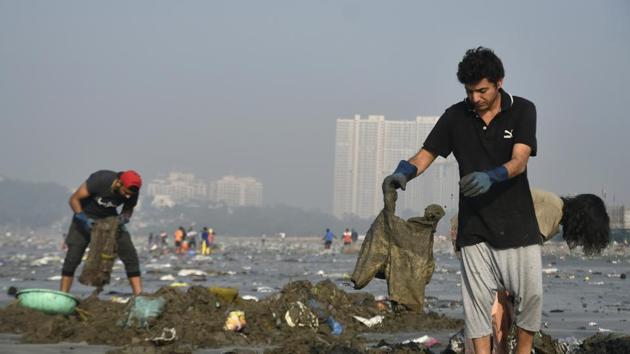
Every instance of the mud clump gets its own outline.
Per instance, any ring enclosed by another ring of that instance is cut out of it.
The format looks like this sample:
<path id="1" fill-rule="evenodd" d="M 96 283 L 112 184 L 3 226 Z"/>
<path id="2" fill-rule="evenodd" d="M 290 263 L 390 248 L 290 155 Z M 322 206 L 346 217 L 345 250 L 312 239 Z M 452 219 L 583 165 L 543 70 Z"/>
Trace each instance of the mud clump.
<path id="1" fill-rule="evenodd" d="M 215 296 L 206 287 L 194 286 L 184 292 L 175 288 L 163 287 L 149 297 L 162 297 L 165 301 L 164 310 L 159 317 L 151 320 L 143 327 L 125 327 L 123 323 L 127 317 L 128 305 L 102 300 L 93 295 L 81 301 L 76 314 L 69 316 L 51 316 L 13 304 L 0 310 L 0 331 L 21 334 L 23 342 L 36 343 L 81 342 L 121 347 L 114 352 L 121 353 L 149 352 L 153 353 L 172 352 L 189 352 L 197 348 L 211 348 L 249 346 L 268 348 L 268 352 L 317 353 L 365 353 L 367 342 L 357 334 L 370 332 L 424 331 L 428 330 L 461 328 L 464 321 L 448 318 L 439 314 L 395 313 L 388 310 L 380 310 L 373 296 L 366 293 L 346 293 L 329 280 L 313 285 L 307 281 L 289 282 L 280 292 L 258 301 L 237 299 L 230 302 Z M 285 320 L 285 314 L 292 304 L 299 302 L 309 305 L 309 301 L 320 304 L 327 316 L 331 316 L 344 327 L 340 336 L 333 336 L 329 327 L 321 319 L 318 328 L 300 327 L 290 327 Z M 232 311 L 244 311 L 247 325 L 239 332 L 227 331 L 223 329 L 227 315 Z M 174 328 L 176 335 L 174 341 L 157 346 L 146 339 L 158 337 L 164 330 Z M 356 320 L 352 316 L 370 318 L 377 315 L 385 316 L 381 323 L 369 328 Z"/>

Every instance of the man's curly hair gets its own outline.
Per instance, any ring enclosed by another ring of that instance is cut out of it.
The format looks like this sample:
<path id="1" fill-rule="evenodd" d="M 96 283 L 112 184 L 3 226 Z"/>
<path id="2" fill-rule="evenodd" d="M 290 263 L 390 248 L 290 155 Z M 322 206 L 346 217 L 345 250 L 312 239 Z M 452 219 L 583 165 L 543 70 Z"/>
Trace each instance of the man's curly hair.
<path id="1" fill-rule="evenodd" d="M 581 194 L 574 197 L 561 197 L 564 203 L 563 210 L 563 216 L 561 222 L 563 229 L 563 237 L 570 249 L 581 245 L 585 254 L 590 255 L 599 254 L 610 243 L 610 220 L 603 200 L 597 196 L 592 194 Z"/>
<path id="2" fill-rule="evenodd" d="M 503 79 L 505 74 L 503 64 L 496 54 L 490 49 L 483 47 L 479 47 L 477 48 L 469 49 L 458 66 L 457 78 L 461 84 L 474 84 L 485 78 L 489 81 L 496 84 L 499 80 Z"/>

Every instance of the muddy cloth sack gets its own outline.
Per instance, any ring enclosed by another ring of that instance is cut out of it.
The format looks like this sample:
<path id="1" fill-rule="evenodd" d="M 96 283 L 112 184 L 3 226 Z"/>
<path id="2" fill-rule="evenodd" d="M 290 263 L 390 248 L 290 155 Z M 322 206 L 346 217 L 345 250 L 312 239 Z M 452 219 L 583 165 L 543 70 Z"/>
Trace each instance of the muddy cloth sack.
<path id="1" fill-rule="evenodd" d="M 104 285 L 109 283 L 114 263 L 117 257 L 116 240 L 119 230 L 119 224 L 117 216 L 114 216 L 96 220 L 92 228 L 88 254 L 81 274 L 79 277 L 79 283 L 89 286 L 94 286 L 101 290 Z"/>
<path id="2" fill-rule="evenodd" d="M 432 251 L 434 234 L 438 223 L 445 213 L 442 207 L 432 204 L 426 208 L 424 216 L 411 218 L 406 221 L 395 215 L 395 204 L 397 197 L 396 190 L 384 194 L 384 208 L 372 224 L 367 234 L 358 257 L 352 277 L 355 289 L 360 289 L 366 286 L 373 277 L 386 278 L 388 286 L 388 293 L 390 300 L 408 310 L 417 311 L 423 311 L 424 291 L 426 284 L 430 281 L 435 265 Z"/>

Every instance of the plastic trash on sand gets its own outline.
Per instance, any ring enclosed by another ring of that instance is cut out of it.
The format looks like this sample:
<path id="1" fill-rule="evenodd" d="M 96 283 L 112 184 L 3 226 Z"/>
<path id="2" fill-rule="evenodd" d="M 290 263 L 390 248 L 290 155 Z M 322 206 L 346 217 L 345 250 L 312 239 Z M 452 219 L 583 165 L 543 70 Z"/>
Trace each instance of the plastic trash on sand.
<path id="1" fill-rule="evenodd" d="M 241 299 L 248 301 L 254 301 L 258 302 L 259 301 L 258 297 L 250 295 L 244 295 L 240 297 L 242 298 Z"/>
<path id="2" fill-rule="evenodd" d="M 178 276 L 192 276 L 190 275 L 197 276 L 207 276 L 207 272 L 201 270 L 195 269 L 183 269 L 178 272 Z"/>
<path id="3" fill-rule="evenodd" d="M 246 322 L 245 313 L 242 311 L 233 311 L 229 313 L 224 326 L 224 330 L 237 332 L 242 330 L 246 326 Z"/>
<path id="4" fill-rule="evenodd" d="M 309 305 L 313 311 L 317 316 L 319 320 L 321 320 L 327 324 L 331 330 L 331 334 L 335 336 L 339 336 L 343 331 L 343 326 L 330 315 L 325 311 L 321 304 L 319 304 L 315 299 L 309 299 Z"/>
<path id="5" fill-rule="evenodd" d="M 582 341 L 577 339 L 577 338 L 572 336 L 570 337 L 566 337 L 557 339 L 556 344 L 557 348 L 557 352 L 564 353 L 573 353 L 577 351 L 580 347 L 582 345 Z"/>
<path id="6" fill-rule="evenodd" d="M 150 338 L 145 338 L 145 341 L 149 341 L 157 345 L 161 345 L 169 343 L 174 341 L 177 339 L 176 330 L 175 328 L 164 328 L 161 334 L 158 336 Z"/>
<path id="7" fill-rule="evenodd" d="M 113 302 L 118 303 L 126 304 L 130 299 L 129 297 L 112 296 L 110 300 Z"/>
<path id="8" fill-rule="evenodd" d="M 428 336 L 429 335 L 425 335 L 423 336 L 418 338 L 407 340 L 402 342 L 402 344 L 407 344 L 412 342 L 417 344 L 421 344 L 426 347 L 429 348 L 440 343 L 436 338 Z"/>
<path id="9" fill-rule="evenodd" d="M 185 282 L 174 282 L 168 285 L 171 287 L 186 287 L 190 286 L 190 284 Z"/>
<path id="10" fill-rule="evenodd" d="M 319 324 L 317 316 L 313 312 L 308 309 L 308 307 L 301 302 L 297 301 L 290 304 L 288 309 L 285 314 L 285 320 L 289 327 L 307 327 L 317 331 Z"/>
<path id="11" fill-rule="evenodd" d="M 450 350 L 450 352 L 457 354 L 463 354 L 465 351 L 465 342 L 466 342 L 464 333 L 464 329 L 462 329 L 449 338 L 449 342 L 446 351 Z"/>
<path id="12" fill-rule="evenodd" d="M 209 287 L 211 288 L 208 288 L 209 292 L 219 299 L 228 303 L 231 303 L 238 298 L 238 289 L 234 288 L 213 287 Z"/>
<path id="13" fill-rule="evenodd" d="M 141 327 L 148 328 L 150 320 L 158 318 L 162 313 L 164 309 L 166 301 L 163 297 L 152 298 L 145 296 L 137 296 L 130 301 L 126 309 L 127 317 L 122 323 L 125 327 Z"/>
<path id="14" fill-rule="evenodd" d="M 380 315 L 378 315 L 368 319 L 363 317 L 357 316 L 353 316 L 356 320 L 371 328 L 373 326 L 382 323 L 382 322 L 385 317 Z"/>

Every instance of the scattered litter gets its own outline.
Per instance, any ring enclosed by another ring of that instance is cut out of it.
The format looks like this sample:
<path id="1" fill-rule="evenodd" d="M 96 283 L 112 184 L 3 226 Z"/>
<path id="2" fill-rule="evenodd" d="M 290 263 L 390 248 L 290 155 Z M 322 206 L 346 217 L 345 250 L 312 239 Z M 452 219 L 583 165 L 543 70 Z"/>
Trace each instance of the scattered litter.
<path id="1" fill-rule="evenodd" d="M 144 266 L 144 268 L 149 269 L 159 270 L 160 269 L 170 268 L 173 266 L 169 263 L 162 264 L 158 263 L 149 263 Z"/>
<path id="2" fill-rule="evenodd" d="M 465 349 L 465 341 L 464 328 L 449 338 L 449 343 L 446 349 L 451 351 L 456 354 L 463 354 Z"/>
<path id="3" fill-rule="evenodd" d="M 247 300 L 252 300 L 258 302 L 259 300 L 256 296 L 248 295 L 244 295 L 240 297 L 242 298 L 240 299 Z"/>
<path id="4" fill-rule="evenodd" d="M 57 281 L 61 279 L 61 275 L 54 275 L 56 276 L 52 276 L 48 278 L 48 280 L 53 281 Z"/>
<path id="5" fill-rule="evenodd" d="M 286 322 L 289 327 L 307 327 L 312 329 L 317 330 L 319 326 L 319 322 L 317 316 L 313 312 L 308 309 L 308 307 L 301 302 L 297 301 L 290 304 L 288 309 L 286 312 L 284 317 Z"/>
<path id="6" fill-rule="evenodd" d="M 237 332 L 242 330 L 246 325 L 245 313 L 241 311 L 233 311 L 229 313 L 224 326 L 224 330 Z"/>
<path id="7" fill-rule="evenodd" d="M 542 270 L 543 274 L 554 274 L 558 272 L 558 268 L 545 268 Z"/>
<path id="8" fill-rule="evenodd" d="M 63 260 L 58 256 L 46 256 L 41 258 L 34 260 L 31 262 L 31 266 L 43 266 L 53 262 L 61 263 Z"/>
<path id="9" fill-rule="evenodd" d="M 149 321 L 158 317 L 162 314 L 166 303 L 165 299 L 162 297 L 153 298 L 145 296 L 137 296 L 129 303 L 126 311 L 128 314 L 125 320 L 123 320 L 121 324 L 126 327 L 138 327 L 149 328 Z"/>
<path id="10" fill-rule="evenodd" d="M 222 300 L 228 303 L 232 303 L 238 296 L 238 289 L 234 288 L 211 287 L 207 289 L 213 294 L 213 295 Z"/>
<path id="11" fill-rule="evenodd" d="M 266 286 L 262 286 L 257 288 L 256 291 L 260 293 L 270 293 L 275 291 L 275 289 Z"/>
<path id="12" fill-rule="evenodd" d="M 331 334 L 335 336 L 339 336 L 343 331 L 343 326 L 330 315 L 324 308 L 320 303 L 313 299 L 308 300 L 310 308 L 317 314 L 318 319 L 323 321 L 329 326 L 331 330 Z"/>
<path id="13" fill-rule="evenodd" d="M 429 335 L 425 335 L 423 336 L 418 338 L 407 340 L 402 342 L 402 344 L 408 344 L 412 342 L 417 344 L 421 344 L 428 348 L 432 348 L 431 347 L 440 343 L 436 338 L 428 336 Z"/>
<path id="14" fill-rule="evenodd" d="M 557 343 L 561 353 L 575 353 L 582 344 L 582 341 L 578 340 L 576 337 L 570 336 L 571 337 L 566 337 L 557 339 L 556 342 Z"/>
<path id="15" fill-rule="evenodd" d="M 598 332 L 601 333 L 613 332 L 611 331 L 613 330 L 603 328 L 599 327 L 601 328 L 598 328 Z"/>
<path id="16" fill-rule="evenodd" d="M 353 318 L 354 318 L 368 327 L 371 327 L 378 324 L 382 323 L 382 322 L 385 317 L 380 315 L 378 315 L 368 319 L 363 317 L 357 316 L 353 316 Z"/>
<path id="17" fill-rule="evenodd" d="M 174 282 L 168 285 L 171 287 L 186 287 L 190 286 L 190 284 L 185 282 Z"/>
<path id="18" fill-rule="evenodd" d="M 112 296 L 111 301 L 116 303 L 120 303 L 124 304 L 128 302 L 131 299 L 128 297 L 126 297 Z"/>
<path id="19" fill-rule="evenodd" d="M 145 341 L 149 341 L 157 345 L 163 345 L 163 344 L 175 341 L 177 338 L 176 333 L 176 329 L 174 328 L 164 328 L 160 336 L 155 337 L 151 338 L 145 338 Z"/>
<path id="20" fill-rule="evenodd" d="M 165 275 L 161 277 L 160 278 L 161 281 L 173 281 L 177 279 L 172 275 L 170 274 L 166 275 Z"/>
<path id="21" fill-rule="evenodd" d="M 588 325 L 592 327 L 596 326 L 599 324 L 596 322 L 589 322 Z"/>
<path id="22" fill-rule="evenodd" d="M 204 271 L 203 271 L 195 269 L 183 269 L 178 272 L 178 276 L 182 276 L 184 277 L 192 275 L 195 276 L 205 276 L 208 274 Z"/>

